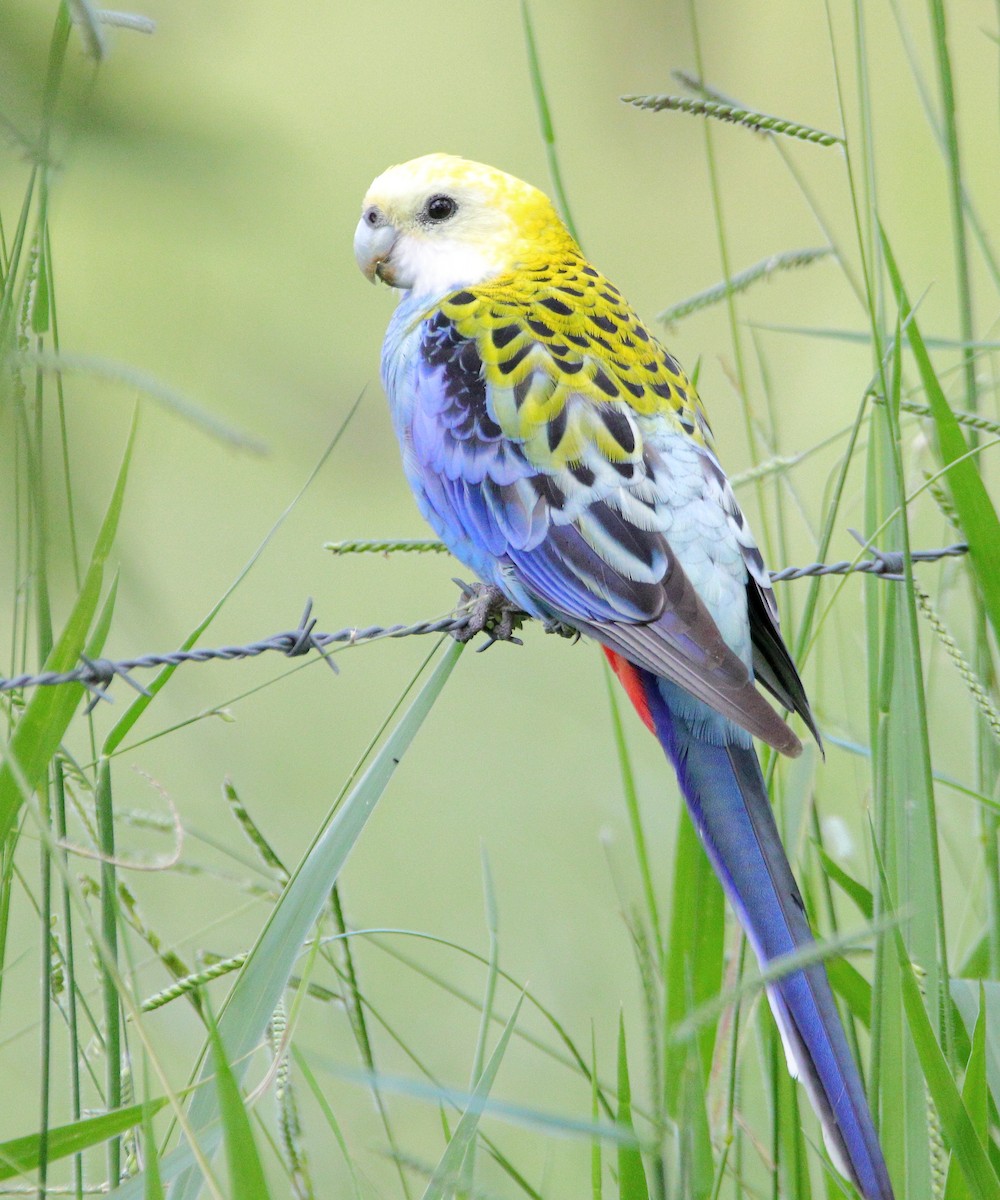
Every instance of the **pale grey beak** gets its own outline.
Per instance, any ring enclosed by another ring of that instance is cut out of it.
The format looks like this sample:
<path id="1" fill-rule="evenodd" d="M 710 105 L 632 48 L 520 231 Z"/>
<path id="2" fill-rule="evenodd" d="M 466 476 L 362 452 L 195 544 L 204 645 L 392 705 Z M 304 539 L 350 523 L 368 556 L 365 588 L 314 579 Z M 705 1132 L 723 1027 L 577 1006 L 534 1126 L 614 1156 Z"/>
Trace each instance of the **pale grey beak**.
<path id="1" fill-rule="evenodd" d="M 359 268 L 370 282 L 374 283 L 377 276 L 382 277 L 381 268 L 390 255 L 398 235 L 397 229 L 378 214 L 376 210 L 366 210 L 356 228 L 354 239 L 354 251 Z"/>

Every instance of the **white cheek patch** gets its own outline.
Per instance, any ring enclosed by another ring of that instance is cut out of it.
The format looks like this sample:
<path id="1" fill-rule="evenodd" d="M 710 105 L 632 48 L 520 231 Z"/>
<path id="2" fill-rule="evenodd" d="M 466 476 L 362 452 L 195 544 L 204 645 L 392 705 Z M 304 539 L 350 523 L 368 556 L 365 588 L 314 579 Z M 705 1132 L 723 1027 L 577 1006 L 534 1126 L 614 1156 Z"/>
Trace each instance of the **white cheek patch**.
<path id="1" fill-rule="evenodd" d="M 458 287 L 473 285 L 500 273 L 500 267 L 481 248 L 464 241 L 425 238 L 412 235 L 404 235 L 397 243 L 391 256 L 392 282 L 395 287 L 409 290 L 415 295 L 438 295 Z"/>

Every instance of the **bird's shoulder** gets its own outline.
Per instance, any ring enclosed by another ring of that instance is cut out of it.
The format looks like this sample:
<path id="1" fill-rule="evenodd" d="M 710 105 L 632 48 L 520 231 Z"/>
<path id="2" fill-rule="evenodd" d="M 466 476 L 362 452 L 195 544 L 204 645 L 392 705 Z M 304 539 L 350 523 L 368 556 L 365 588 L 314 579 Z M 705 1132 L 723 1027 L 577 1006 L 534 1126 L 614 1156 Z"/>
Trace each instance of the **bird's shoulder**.
<path id="1" fill-rule="evenodd" d="M 711 430 L 694 386 L 678 362 L 647 328 L 612 282 L 585 260 L 571 256 L 559 264 L 546 263 L 449 292 L 422 316 L 421 351 L 424 360 L 456 378 L 476 373 L 489 393 L 495 418 L 506 434 L 527 442 L 543 427 L 565 428 L 567 436 L 561 457 L 573 459 L 582 440 L 620 417 L 628 421 L 639 435 L 666 427 L 704 445 L 711 442 Z M 612 458 L 622 454 L 612 432 L 607 451 Z"/>

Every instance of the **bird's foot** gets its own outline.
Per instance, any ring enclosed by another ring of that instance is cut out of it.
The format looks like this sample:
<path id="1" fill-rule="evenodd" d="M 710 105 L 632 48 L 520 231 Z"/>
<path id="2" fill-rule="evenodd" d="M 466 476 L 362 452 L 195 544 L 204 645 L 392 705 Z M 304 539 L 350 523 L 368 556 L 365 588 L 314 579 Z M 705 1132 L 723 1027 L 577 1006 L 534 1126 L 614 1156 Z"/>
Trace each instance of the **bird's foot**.
<path id="1" fill-rule="evenodd" d="M 571 639 L 575 642 L 579 641 L 581 635 L 580 631 L 565 623 L 556 618 L 550 618 L 542 623 L 543 631 L 548 634 L 553 634 L 567 639 Z"/>
<path id="2" fill-rule="evenodd" d="M 502 590 L 494 585 L 477 582 L 470 584 L 456 578 L 454 582 L 461 588 L 460 607 L 468 610 L 468 620 L 466 625 L 452 634 L 459 643 L 466 643 L 482 631 L 488 639 L 479 649 L 480 653 L 501 640 L 522 646 L 522 640 L 515 636 L 515 631 L 519 629 L 525 615 Z"/>

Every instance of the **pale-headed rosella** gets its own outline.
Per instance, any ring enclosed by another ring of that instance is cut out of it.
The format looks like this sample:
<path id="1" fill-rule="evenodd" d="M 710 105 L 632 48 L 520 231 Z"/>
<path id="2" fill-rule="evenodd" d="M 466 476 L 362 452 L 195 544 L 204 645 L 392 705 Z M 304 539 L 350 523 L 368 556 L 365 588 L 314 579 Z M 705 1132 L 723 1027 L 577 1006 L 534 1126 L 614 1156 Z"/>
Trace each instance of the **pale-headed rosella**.
<path id="1" fill-rule="evenodd" d="M 638 712 L 669 756 L 704 846 L 762 965 L 814 943 L 804 905 L 778 834 L 752 736 L 791 756 L 801 752 L 799 738 L 756 688 L 755 680 L 816 733 L 806 694 L 780 633 L 777 608 L 763 560 L 715 453 L 703 407 L 688 377 L 604 275 L 591 265 L 543 192 L 497 169 L 443 154 L 431 154 L 391 168 L 375 179 L 365 198 L 353 245 L 360 268 L 403 292 L 383 344 L 382 375 L 409 482 L 425 518 L 454 555 L 521 610 L 598 641 Z M 766 989 L 792 1072 L 804 1083 L 821 1122 L 831 1159 L 866 1200 L 891 1200 L 892 1190 L 867 1101 L 821 962 L 783 975 Z"/>

